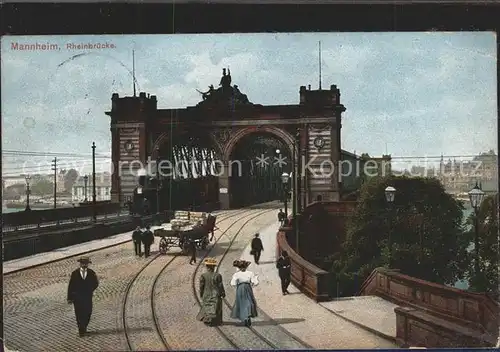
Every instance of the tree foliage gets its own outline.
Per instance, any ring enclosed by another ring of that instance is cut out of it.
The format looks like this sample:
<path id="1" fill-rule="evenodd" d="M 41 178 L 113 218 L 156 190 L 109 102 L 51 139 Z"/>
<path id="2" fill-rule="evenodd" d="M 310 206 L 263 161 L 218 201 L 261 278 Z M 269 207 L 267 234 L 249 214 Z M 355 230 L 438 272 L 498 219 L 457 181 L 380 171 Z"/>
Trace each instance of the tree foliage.
<path id="1" fill-rule="evenodd" d="M 54 184 L 52 181 L 45 179 L 39 179 L 34 183 L 30 186 L 30 190 L 33 195 L 41 196 L 53 194 L 54 188 Z"/>
<path id="2" fill-rule="evenodd" d="M 483 201 L 478 212 L 478 231 L 480 263 L 480 273 L 476 275 L 473 261 L 471 261 L 467 274 L 471 290 L 490 293 L 494 295 L 499 295 L 499 239 L 498 241 L 499 232 L 498 213 L 499 209 L 498 194 L 487 196 Z M 473 241 L 475 234 L 474 221 L 475 223 L 475 214 L 473 213 L 468 217 L 468 222 L 470 229 L 467 233 L 468 237 Z M 474 255 L 474 250 L 470 255 Z"/>
<path id="3" fill-rule="evenodd" d="M 470 239 L 463 235 L 464 230 L 462 217 L 463 205 L 447 194 L 438 180 L 429 178 L 413 178 L 388 176 L 373 178 L 364 183 L 360 191 L 359 203 L 355 212 L 348 222 L 346 238 L 342 246 L 342 251 L 336 255 L 331 269 L 337 274 L 339 294 L 345 296 L 355 295 L 364 281 L 376 267 L 389 267 L 389 237 L 392 243 L 392 269 L 398 269 L 404 274 L 441 284 L 451 284 L 462 278 L 470 260 L 467 249 Z M 385 196 L 385 188 L 390 185 L 397 189 L 393 205 L 388 205 Z"/>
<path id="4" fill-rule="evenodd" d="M 77 170 L 74 169 L 70 169 L 66 171 L 64 175 L 64 189 L 67 191 L 71 191 L 75 182 L 76 182 L 79 176 L 79 174 Z"/>
<path id="5" fill-rule="evenodd" d="M 26 190 L 26 185 L 24 184 L 15 184 L 9 186 L 4 189 L 3 193 L 2 198 L 6 200 L 18 199 L 23 195 L 25 194 Z"/>

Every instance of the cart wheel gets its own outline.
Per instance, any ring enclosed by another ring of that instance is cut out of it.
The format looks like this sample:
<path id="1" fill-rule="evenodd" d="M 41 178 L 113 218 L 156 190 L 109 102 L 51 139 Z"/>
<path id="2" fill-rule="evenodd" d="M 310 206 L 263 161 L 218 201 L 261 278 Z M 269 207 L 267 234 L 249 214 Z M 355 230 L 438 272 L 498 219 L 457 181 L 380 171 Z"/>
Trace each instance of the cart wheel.
<path id="1" fill-rule="evenodd" d="M 168 249 L 168 242 L 165 238 L 161 238 L 159 244 L 159 250 L 160 254 L 166 254 L 166 253 Z"/>
<path id="2" fill-rule="evenodd" d="M 207 247 L 209 242 L 208 243 L 208 238 L 206 237 L 204 237 L 202 241 L 202 243 L 201 247 L 204 251 Z"/>

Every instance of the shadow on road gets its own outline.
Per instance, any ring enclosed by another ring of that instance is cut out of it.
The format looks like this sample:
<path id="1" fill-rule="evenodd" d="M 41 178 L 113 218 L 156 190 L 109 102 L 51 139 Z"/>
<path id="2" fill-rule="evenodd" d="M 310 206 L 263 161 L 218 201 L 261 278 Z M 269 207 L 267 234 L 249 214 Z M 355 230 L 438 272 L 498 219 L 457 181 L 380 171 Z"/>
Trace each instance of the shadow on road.
<path id="1" fill-rule="evenodd" d="M 125 330 L 121 329 L 102 329 L 100 330 L 88 331 L 87 334 L 90 335 L 106 335 L 119 334 L 123 334 Z M 148 328 L 144 327 L 146 328 L 130 328 L 126 330 L 129 332 L 150 331 L 153 331 L 153 328 Z"/>
<path id="2" fill-rule="evenodd" d="M 277 318 L 277 319 L 262 321 L 256 321 L 252 322 L 252 326 L 264 326 L 275 325 L 275 326 L 279 325 L 295 323 L 301 322 L 305 321 L 305 319 L 299 318 Z"/>
<path id="3" fill-rule="evenodd" d="M 305 319 L 299 318 L 280 318 L 276 319 L 263 321 L 252 321 L 252 326 L 274 326 L 286 324 L 296 323 L 305 321 Z M 222 323 L 222 325 L 227 326 L 244 326 L 243 322 L 226 321 Z"/>

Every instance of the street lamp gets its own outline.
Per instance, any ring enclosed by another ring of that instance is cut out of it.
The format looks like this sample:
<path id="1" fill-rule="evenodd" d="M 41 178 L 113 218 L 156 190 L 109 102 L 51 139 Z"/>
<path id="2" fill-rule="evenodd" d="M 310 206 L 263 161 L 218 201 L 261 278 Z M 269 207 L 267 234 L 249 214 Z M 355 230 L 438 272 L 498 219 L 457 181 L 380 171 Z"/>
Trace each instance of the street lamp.
<path id="1" fill-rule="evenodd" d="M 87 193 L 87 191 L 88 177 L 89 179 L 88 175 L 86 175 L 83 177 L 84 181 L 84 202 L 88 202 Z"/>
<path id="2" fill-rule="evenodd" d="M 283 185 L 284 201 L 285 215 L 285 219 L 288 221 L 287 199 L 288 197 L 288 190 L 289 174 L 285 172 L 281 175 L 281 180 Z"/>
<path id="3" fill-rule="evenodd" d="M 385 190 L 385 195 L 387 203 L 392 207 L 392 206 L 394 202 L 396 190 L 393 186 L 387 186 Z M 392 266 L 392 228 L 390 228 L 389 231 L 388 237 L 389 257 L 389 268 L 393 267 Z"/>
<path id="4" fill-rule="evenodd" d="M 160 184 L 161 180 L 160 165 L 161 160 L 160 157 L 160 151 L 158 146 L 156 150 L 157 151 L 156 166 L 157 179 L 156 182 L 157 182 L 156 187 L 156 193 L 157 197 L 156 201 L 157 215 L 157 220 L 161 225 L 160 216 Z"/>
<path id="5" fill-rule="evenodd" d="M 25 211 L 30 211 L 31 209 L 29 204 L 30 198 L 29 199 L 30 193 L 30 183 L 31 177 L 30 175 L 26 175 L 25 177 L 26 183 L 26 206 Z"/>
<path id="6" fill-rule="evenodd" d="M 485 195 L 485 193 L 479 188 L 477 181 L 475 186 L 472 190 L 468 192 L 471 204 L 474 210 L 475 218 L 474 217 L 475 233 L 475 247 L 474 245 L 475 253 L 475 269 L 476 277 L 479 277 L 480 272 L 479 263 L 480 258 L 479 253 L 479 226 L 478 217 L 479 209 Z"/>

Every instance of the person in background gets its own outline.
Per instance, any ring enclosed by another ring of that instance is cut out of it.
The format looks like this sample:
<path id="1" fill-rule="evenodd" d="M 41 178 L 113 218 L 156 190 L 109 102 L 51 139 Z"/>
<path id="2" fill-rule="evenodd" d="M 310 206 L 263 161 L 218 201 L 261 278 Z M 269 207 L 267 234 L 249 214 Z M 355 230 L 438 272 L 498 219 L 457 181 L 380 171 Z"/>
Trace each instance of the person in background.
<path id="1" fill-rule="evenodd" d="M 197 316 L 197 320 L 202 321 L 207 325 L 212 326 L 217 326 L 222 324 L 222 300 L 225 296 L 225 291 L 222 276 L 214 271 L 218 261 L 214 258 L 208 258 L 204 261 L 207 271 L 200 276 L 200 296 L 202 300 L 200 311 Z"/>
<path id="2" fill-rule="evenodd" d="M 141 240 L 144 245 L 144 251 L 145 257 L 149 257 L 150 253 L 150 250 L 151 246 L 154 242 L 154 235 L 150 229 L 150 227 L 148 224 L 146 227 L 146 231 L 142 233 L 142 235 Z"/>
<path id="3" fill-rule="evenodd" d="M 282 251 L 280 257 L 278 258 L 276 266 L 278 270 L 279 275 L 281 282 L 281 286 L 283 295 L 289 294 L 288 289 L 289 286 L 291 281 L 291 262 L 289 257 L 287 251 Z"/>
<path id="4" fill-rule="evenodd" d="M 285 214 L 281 208 L 278 213 L 278 220 L 281 225 L 283 225 L 285 218 Z"/>
<path id="5" fill-rule="evenodd" d="M 255 264 L 259 264 L 259 261 L 261 256 L 261 252 L 264 250 L 262 242 L 260 238 L 259 237 L 259 233 L 256 233 L 251 243 L 251 253 L 254 257 Z"/>
<path id="6" fill-rule="evenodd" d="M 251 263 L 243 260 L 238 263 L 239 271 L 233 274 L 231 281 L 231 286 L 236 287 L 236 297 L 231 314 L 231 318 L 238 319 L 243 322 L 244 322 L 245 326 L 251 326 L 251 318 L 257 317 L 257 305 L 253 291 L 253 287 L 259 285 L 258 277 L 253 272 L 246 270 Z"/>
<path id="7" fill-rule="evenodd" d="M 136 257 L 137 256 L 142 256 L 142 248 L 141 244 L 142 238 L 142 232 L 140 226 L 137 226 L 133 233 L 132 234 L 132 238 L 134 245 L 134 249 Z"/>
<path id="8" fill-rule="evenodd" d="M 190 238 L 188 238 L 188 244 L 189 252 L 191 256 L 190 259 L 190 264 L 196 263 L 196 243 L 194 239 Z"/>
<path id="9" fill-rule="evenodd" d="M 69 304 L 73 304 L 80 338 L 86 334 L 88 325 L 92 314 L 92 305 L 93 292 L 98 288 L 99 284 L 97 276 L 93 270 L 88 268 L 88 266 L 91 262 L 88 257 L 83 257 L 78 260 L 80 264 L 80 268 L 73 271 L 70 278 L 67 295 L 67 300 Z"/>

